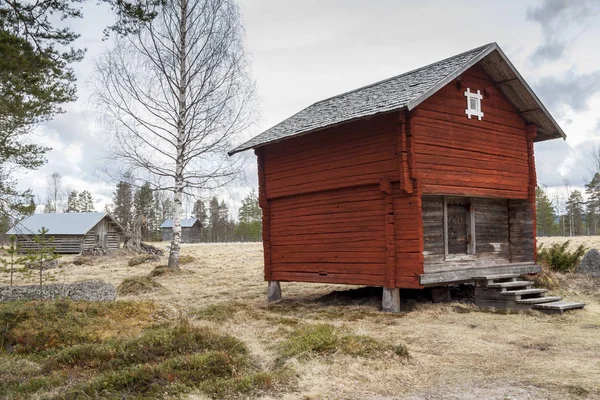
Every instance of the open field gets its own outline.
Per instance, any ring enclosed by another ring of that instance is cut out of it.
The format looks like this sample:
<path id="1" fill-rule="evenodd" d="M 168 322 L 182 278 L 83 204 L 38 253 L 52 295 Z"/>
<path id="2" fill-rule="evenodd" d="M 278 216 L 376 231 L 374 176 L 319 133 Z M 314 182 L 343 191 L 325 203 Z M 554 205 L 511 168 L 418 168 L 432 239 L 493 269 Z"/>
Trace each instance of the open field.
<path id="1" fill-rule="evenodd" d="M 144 294 L 120 296 L 118 300 L 152 300 L 162 307 L 161 318 L 187 318 L 193 326 L 210 328 L 217 332 L 231 335 L 245 343 L 257 368 L 268 371 L 284 367 L 288 373 L 284 382 L 269 390 L 248 397 L 267 399 L 511 399 L 600 399 L 600 282 L 574 275 L 559 277 L 563 285 L 555 292 L 569 299 L 587 302 L 586 309 L 555 317 L 531 311 L 516 313 L 490 312 L 465 303 L 433 304 L 427 301 L 404 300 L 402 313 L 395 315 L 380 313 L 380 293 L 369 296 L 358 292 L 331 293 L 357 288 L 347 286 L 292 283 L 282 283 L 283 302 L 266 304 L 266 285 L 262 276 L 262 245 L 253 243 L 184 245 L 181 253 L 194 258 L 182 267 L 183 273 L 152 278 L 163 287 Z M 130 267 L 126 264 L 132 255 L 122 254 L 118 257 L 97 257 L 88 265 L 76 266 L 71 264 L 72 256 L 61 257 L 61 269 L 52 271 L 57 282 L 72 282 L 84 279 L 100 279 L 119 285 L 124 279 L 149 274 L 157 265 L 166 264 L 166 259 Z M 190 399 L 204 399 L 206 394 L 191 392 Z M 600 238 L 582 238 L 591 243 L 600 243 Z M 324 340 L 315 347 L 313 334 Z M 5 273 L 0 280 L 0 285 L 8 284 Z M 17 285 L 26 282 L 18 273 Z M 327 342 L 333 336 L 337 341 Z M 553 239 L 540 239 L 545 243 Z"/>

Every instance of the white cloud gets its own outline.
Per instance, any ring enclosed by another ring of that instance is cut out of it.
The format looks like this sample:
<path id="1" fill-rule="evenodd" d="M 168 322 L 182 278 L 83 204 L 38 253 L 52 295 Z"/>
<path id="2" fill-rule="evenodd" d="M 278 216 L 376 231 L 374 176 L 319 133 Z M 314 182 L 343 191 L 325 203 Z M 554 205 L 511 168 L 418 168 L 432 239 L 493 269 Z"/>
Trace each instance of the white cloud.
<path id="1" fill-rule="evenodd" d="M 561 34 L 568 39 L 568 47 L 559 49 L 558 58 L 546 57 L 544 62 L 532 63 L 529 57 L 549 42 L 545 26 L 554 23 L 552 8 L 543 8 L 553 1 L 454 2 L 427 0 L 417 2 L 341 0 L 318 1 L 242 0 L 241 5 L 245 21 L 248 49 L 260 99 L 260 122 L 239 138 L 240 142 L 272 126 L 318 100 L 383 79 L 493 41 L 498 42 L 525 78 L 532 84 L 540 84 L 540 90 L 551 111 L 568 135 L 567 143 L 557 140 L 535 145 L 539 182 L 551 186 L 560 186 L 565 177 L 570 177 L 573 185 L 581 185 L 586 171 L 586 143 L 600 136 L 600 121 L 596 111 L 600 106 L 597 89 L 588 94 L 597 79 L 597 67 L 600 63 L 600 52 L 595 51 L 600 28 L 590 22 L 560 24 Z M 67 111 L 39 129 L 41 142 L 52 146 L 47 166 L 21 177 L 21 187 L 34 189 L 37 194 L 45 195 L 46 175 L 59 171 L 67 184 L 77 190 L 89 189 L 97 201 L 96 209 L 101 209 L 111 196 L 112 185 L 98 172 L 105 163 L 110 133 L 105 126 L 98 124 L 97 113 L 89 99 L 94 60 L 110 42 L 102 42 L 102 30 L 112 19 L 107 8 L 88 3 L 84 7 L 85 18 L 72 26 L 82 34 L 78 44 L 89 49 L 85 61 L 75 66 L 79 84 L 79 101 L 66 107 Z M 236 210 L 243 196 L 257 185 L 255 164 L 253 160 L 245 172 L 246 178 L 218 194 L 228 197 L 230 209 Z M 584 103 L 579 103 L 578 91 L 582 91 Z"/>

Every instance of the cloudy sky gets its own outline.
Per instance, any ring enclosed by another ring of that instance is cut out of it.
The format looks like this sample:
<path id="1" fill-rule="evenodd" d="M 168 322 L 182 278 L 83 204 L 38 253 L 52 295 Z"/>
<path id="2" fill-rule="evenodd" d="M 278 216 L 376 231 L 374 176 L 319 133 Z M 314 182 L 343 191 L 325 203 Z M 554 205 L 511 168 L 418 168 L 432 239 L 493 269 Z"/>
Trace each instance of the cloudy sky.
<path id="1" fill-rule="evenodd" d="M 591 176 L 590 150 L 600 141 L 600 0 L 494 0 L 464 1 L 418 0 L 239 0 L 246 31 L 247 48 L 258 93 L 257 124 L 239 138 L 241 142 L 272 126 L 316 101 L 390 77 L 490 42 L 497 42 L 548 108 L 567 134 L 568 141 L 556 140 L 537 144 L 535 149 L 539 183 L 557 193 L 566 181 L 573 187 L 581 187 Z M 44 201 L 47 174 L 60 172 L 65 187 L 92 192 L 99 210 L 111 199 L 114 186 L 100 172 L 106 163 L 107 143 L 110 137 L 89 98 L 94 75 L 94 63 L 112 41 L 102 41 L 102 29 L 112 21 L 111 12 L 91 2 L 84 7 L 84 19 L 73 23 L 71 27 L 82 35 L 76 44 L 89 50 L 85 60 L 75 67 L 79 82 L 79 101 L 65 106 L 66 112 L 38 129 L 36 140 L 53 148 L 44 167 L 21 177 L 21 188 L 31 188 Z M 236 208 L 241 198 L 256 184 L 255 165 L 250 165 L 246 182 L 225 191 L 231 208 Z"/>

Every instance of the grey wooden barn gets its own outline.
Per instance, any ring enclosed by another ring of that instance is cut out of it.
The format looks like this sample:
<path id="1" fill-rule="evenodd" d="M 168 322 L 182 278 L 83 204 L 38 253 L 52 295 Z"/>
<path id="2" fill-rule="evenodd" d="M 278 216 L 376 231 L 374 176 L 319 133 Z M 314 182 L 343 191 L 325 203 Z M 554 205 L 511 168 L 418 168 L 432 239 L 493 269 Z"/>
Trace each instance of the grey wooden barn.
<path id="1" fill-rule="evenodd" d="M 201 224 L 199 219 L 194 218 L 181 219 L 182 234 L 181 237 L 181 243 L 199 243 L 201 240 Z M 170 241 L 172 237 L 173 225 L 173 219 L 167 219 L 162 223 L 160 227 L 163 241 Z"/>
<path id="2" fill-rule="evenodd" d="M 6 234 L 11 235 L 16 235 L 18 243 L 23 251 L 36 246 L 33 238 L 44 226 L 48 231 L 46 235 L 54 238 L 52 245 L 57 253 L 79 253 L 83 250 L 101 244 L 110 249 L 118 249 L 124 232 L 122 227 L 109 214 L 101 212 L 94 212 L 90 213 L 69 213 L 35 214 L 30 216 L 14 226 Z"/>

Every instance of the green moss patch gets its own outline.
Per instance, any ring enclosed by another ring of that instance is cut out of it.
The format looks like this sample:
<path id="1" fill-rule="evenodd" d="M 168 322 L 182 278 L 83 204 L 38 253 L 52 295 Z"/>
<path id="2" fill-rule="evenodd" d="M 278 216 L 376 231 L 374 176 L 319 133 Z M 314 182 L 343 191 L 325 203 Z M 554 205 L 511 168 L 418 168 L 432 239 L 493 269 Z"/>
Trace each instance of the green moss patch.
<path id="1" fill-rule="evenodd" d="M 315 325 L 305 325 L 295 328 L 283 342 L 279 346 L 279 354 L 278 363 L 281 364 L 291 358 L 306 358 L 315 355 L 330 355 L 335 353 L 339 353 L 359 357 L 369 357 L 375 354 L 391 350 L 391 347 L 381 343 L 375 339 L 365 335 L 358 335 L 350 333 L 344 333 L 337 328 L 330 324 L 317 324 Z"/>
<path id="2" fill-rule="evenodd" d="M 158 399 L 198 390 L 214 398 L 252 396 L 271 390 L 288 378 L 282 370 L 266 371 L 260 369 L 254 364 L 245 344 L 230 335 L 221 334 L 206 327 L 197 327 L 183 321 L 154 324 L 147 318 L 154 310 L 152 303 L 116 302 L 112 303 L 33 302 L 29 303 L 8 303 L 0 306 L 0 320 L 7 328 L 2 337 L 5 348 L 0 356 L 0 398 L 112 399 L 116 398 L 139 399 Z M 47 340 L 36 334 L 41 328 Z"/>
<path id="3" fill-rule="evenodd" d="M 122 296 L 129 295 L 136 295 L 155 292 L 165 288 L 159 283 L 155 281 L 149 276 L 139 276 L 125 279 L 117 288 L 117 293 Z"/>

